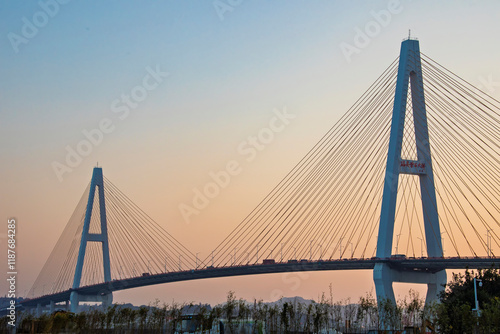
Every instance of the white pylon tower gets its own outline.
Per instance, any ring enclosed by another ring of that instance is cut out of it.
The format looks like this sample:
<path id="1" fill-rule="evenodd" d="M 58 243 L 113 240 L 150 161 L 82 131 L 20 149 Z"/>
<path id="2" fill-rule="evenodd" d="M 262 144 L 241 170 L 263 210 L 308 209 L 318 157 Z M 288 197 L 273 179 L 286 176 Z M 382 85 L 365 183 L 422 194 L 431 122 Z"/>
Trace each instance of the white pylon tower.
<path id="1" fill-rule="evenodd" d="M 78 289 L 80 285 L 85 257 L 87 242 L 99 242 L 102 246 L 103 264 L 104 282 L 111 282 L 109 250 L 107 227 L 104 187 L 102 168 L 94 167 L 93 172 L 82 233 L 72 289 Z M 109 306 L 112 302 L 112 293 L 104 291 L 98 295 L 88 295 L 79 293 L 76 291 L 72 291 L 70 296 L 71 312 L 78 313 L 78 306 L 80 301 L 93 301 L 102 302 L 104 307 Z M 100 233 L 89 233 L 90 222 L 92 215 L 96 186 L 98 190 L 100 225 Z"/>
<path id="2" fill-rule="evenodd" d="M 400 174 L 409 174 L 419 178 L 427 251 L 427 257 L 442 257 L 443 254 L 434 182 L 425 103 L 419 44 L 418 40 L 409 39 L 402 42 L 400 54 L 391 128 L 380 220 L 376 256 L 380 259 L 391 258 L 394 233 L 394 226 L 399 177 Z M 420 283 L 427 284 L 428 288 L 426 299 L 426 303 L 433 302 L 446 283 L 446 271 L 442 270 L 434 273 L 426 272 L 404 271 L 387 263 L 376 263 L 373 274 L 378 302 L 386 299 L 395 303 L 393 287 L 394 282 Z M 403 159 L 401 155 L 405 124 L 406 113 L 413 111 L 413 117 L 417 160 L 411 160 Z M 408 89 L 410 88 L 412 110 L 407 110 Z"/>

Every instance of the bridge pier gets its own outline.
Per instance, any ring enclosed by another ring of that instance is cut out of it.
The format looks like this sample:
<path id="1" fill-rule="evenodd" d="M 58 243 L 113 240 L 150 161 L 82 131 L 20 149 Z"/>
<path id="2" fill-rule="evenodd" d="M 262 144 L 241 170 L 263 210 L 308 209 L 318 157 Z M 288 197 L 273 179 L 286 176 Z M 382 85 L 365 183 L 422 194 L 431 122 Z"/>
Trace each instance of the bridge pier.
<path id="1" fill-rule="evenodd" d="M 428 304 L 436 300 L 439 293 L 444 290 L 444 286 L 447 282 L 446 270 L 442 270 L 435 273 L 402 271 L 392 268 L 386 263 L 377 263 L 374 268 L 373 275 L 376 291 L 377 298 L 379 301 L 390 301 L 396 306 L 396 302 L 393 287 L 394 282 L 408 283 L 427 284 L 428 289 L 427 291 L 425 303 Z"/>
<path id="2" fill-rule="evenodd" d="M 435 281 L 430 283 L 427 283 L 428 288 L 426 296 L 426 304 L 432 303 L 433 301 L 437 300 L 437 298 L 441 292 L 445 290 L 445 286 L 447 283 L 447 277 L 445 269 L 431 275 L 435 275 Z"/>
<path id="3" fill-rule="evenodd" d="M 74 313 L 79 313 L 79 303 L 82 301 L 101 302 L 104 309 L 107 309 L 112 304 L 113 300 L 113 296 L 111 292 L 101 294 L 97 295 L 92 295 L 80 294 L 76 291 L 72 291 L 70 295 L 70 311 Z"/>

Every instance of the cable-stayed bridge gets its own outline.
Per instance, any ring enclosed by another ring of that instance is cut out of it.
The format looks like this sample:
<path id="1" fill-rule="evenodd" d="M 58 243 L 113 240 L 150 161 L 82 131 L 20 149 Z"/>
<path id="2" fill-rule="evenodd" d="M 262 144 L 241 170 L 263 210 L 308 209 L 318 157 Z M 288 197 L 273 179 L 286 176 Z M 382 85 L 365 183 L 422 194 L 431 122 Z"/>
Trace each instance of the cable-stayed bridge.
<path id="1" fill-rule="evenodd" d="M 500 249 L 500 102 L 480 91 L 427 56 L 420 53 L 418 41 L 409 39 L 402 42 L 400 54 L 347 112 L 243 221 L 239 223 L 205 259 L 199 259 L 138 207 L 102 174 L 102 168 L 95 168 L 92 179 L 50 256 L 23 304 L 29 308 L 71 301 L 71 309 L 76 312 L 79 301 L 98 301 L 111 304 L 113 291 L 164 283 L 208 278 L 301 271 L 373 269 L 377 297 L 393 299 L 392 282 L 414 282 L 428 285 L 427 301 L 433 300 L 446 282 L 446 269 L 483 268 L 500 265 L 500 258 L 495 255 Z"/>

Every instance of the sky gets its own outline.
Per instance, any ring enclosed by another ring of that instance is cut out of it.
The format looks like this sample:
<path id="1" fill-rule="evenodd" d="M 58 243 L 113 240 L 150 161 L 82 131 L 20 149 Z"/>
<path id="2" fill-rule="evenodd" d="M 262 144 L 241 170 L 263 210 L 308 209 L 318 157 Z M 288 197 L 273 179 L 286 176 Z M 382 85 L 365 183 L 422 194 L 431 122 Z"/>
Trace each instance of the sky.
<path id="1" fill-rule="evenodd" d="M 148 214 L 194 253 L 204 257 L 240 222 L 343 114 L 398 55 L 401 41 L 410 35 L 419 39 L 421 51 L 468 81 L 500 100 L 499 37 L 500 5 L 498 1 L 291 1 L 282 2 L 238 0 L 202 1 L 146 1 L 142 2 L 42 0 L 40 1 L 0 1 L 0 163 L 1 219 L 15 217 L 17 222 L 18 294 L 22 295 L 31 287 L 90 180 L 93 166 L 102 166 L 104 175 Z M 281 295 L 317 298 L 332 285 L 335 298 L 357 298 L 374 289 L 371 272 L 354 271 L 229 278 L 169 284 L 114 293 L 115 302 L 147 303 L 155 299 L 217 303 L 223 301 L 229 289 L 245 299 L 274 300 Z M 186 218 L 179 208 L 181 204 L 191 204 L 195 191 L 211 181 L 210 173 L 224 170 L 232 159 L 241 162 L 241 169 L 207 206 Z M 237 149 L 269 124 L 278 112 L 291 114 L 289 122 L 249 159 Z M 6 226 L 0 232 L 0 246 L 6 250 Z M 6 268 L 6 256 L 1 256 L 0 267 Z M 0 291 L 6 291 L 6 280 L 1 279 Z"/>

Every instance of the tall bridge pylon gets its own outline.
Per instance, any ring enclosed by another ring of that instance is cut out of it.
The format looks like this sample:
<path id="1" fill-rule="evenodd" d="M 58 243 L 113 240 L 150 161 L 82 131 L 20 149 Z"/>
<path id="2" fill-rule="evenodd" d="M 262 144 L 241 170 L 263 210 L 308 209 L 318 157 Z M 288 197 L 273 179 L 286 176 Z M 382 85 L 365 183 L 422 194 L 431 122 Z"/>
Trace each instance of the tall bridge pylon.
<path id="1" fill-rule="evenodd" d="M 88 242 L 96 242 L 101 243 L 103 262 L 104 283 L 111 281 L 111 276 L 108 238 L 105 199 L 104 192 L 104 184 L 102 168 L 95 167 L 93 171 L 88 200 L 86 209 L 77 262 L 73 282 L 72 289 L 78 289 L 81 283 L 83 266 L 84 266 L 86 250 Z M 80 301 L 87 301 L 102 302 L 105 307 L 111 305 L 112 301 L 112 292 L 101 293 L 97 295 L 85 295 L 72 290 L 70 297 L 71 309 L 72 312 L 78 312 L 78 306 Z M 90 226 L 92 213 L 94 209 L 99 210 L 100 224 L 100 233 L 90 233 Z M 94 203 L 97 187 L 97 192 L 99 207 L 94 208 Z"/>
<path id="2" fill-rule="evenodd" d="M 435 190 L 425 101 L 419 44 L 418 40 L 409 39 L 402 42 L 400 55 L 391 126 L 379 227 L 376 256 L 381 259 L 390 258 L 396 254 L 392 254 L 399 176 L 403 174 L 415 175 L 419 180 L 427 251 L 428 257 L 443 257 L 443 253 Z M 426 303 L 433 301 L 446 283 L 446 271 L 442 270 L 435 273 L 411 271 L 405 271 L 392 267 L 387 263 L 382 262 L 375 265 L 373 276 L 378 300 L 389 300 L 395 303 L 393 287 L 393 282 L 420 283 L 427 284 L 428 288 L 426 299 Z M 406 158 L 402 156 L 402 149 L 403 141 L 413 141 L 416 148 L 416 160 Z M 414 136 L 405 136 L 405 121 L 408 112 L 412 112 L 414 128 Z M 408 110 L 407 106 L 410 94 L 412 110 Z"/>

